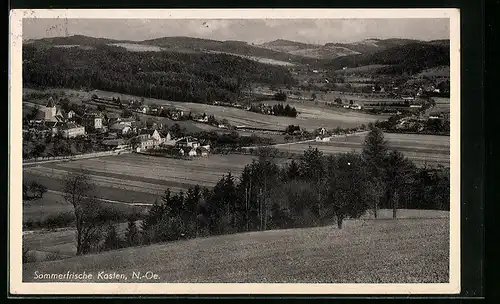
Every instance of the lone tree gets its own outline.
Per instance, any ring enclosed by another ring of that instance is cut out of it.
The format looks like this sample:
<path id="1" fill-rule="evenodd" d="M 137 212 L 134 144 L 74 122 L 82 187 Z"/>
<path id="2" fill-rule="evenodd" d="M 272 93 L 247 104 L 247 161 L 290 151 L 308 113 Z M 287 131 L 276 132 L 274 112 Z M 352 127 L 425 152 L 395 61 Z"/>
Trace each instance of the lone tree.
<path id="1" fill-rule="evenodd" d="M 77 234 L 77 255 L 88 253 L 97 246 L 101 238 L 102 226 L 104 222 L 102 207 L 92 195 L 94 191 L 94 186 L 86 172 L 72 172 L 65 177 L 63 183 L 63 197 L 65 201 L 73 206 L 75 218 Z"/>
<path id="2" fill-rule="evenodd" d="M 336 217 L 338 228 L 341 229 L 343 224 L 343 220 L 348 217 L 353 218 L 358 218 L 365 213 L 369 206 L 368 201 L 370 196 L 366 186 L 368 179 L 367 171 L 360 156 L 354 153 L 347 153 L 337 156 L 329 156 L 327 160 L 327 167 L 325 189 L 326 195 L 326 209 L 328 213 Z"/>
<path id="3" fill-rule="evenodd" d="M 369 126 L 371 130 L 366 137 L 362 149 L 362 157 L 368 168 L 371 178 L 370 182 L 373 187 L 371 187 L 374 201 L 373 208 L 375 218 L 377 218 L 377 212 L 379 203 L 384 193 L 383 175 L 385 162 L 387 155 L 388 147 L 382 131 L 370 124 Z"/>

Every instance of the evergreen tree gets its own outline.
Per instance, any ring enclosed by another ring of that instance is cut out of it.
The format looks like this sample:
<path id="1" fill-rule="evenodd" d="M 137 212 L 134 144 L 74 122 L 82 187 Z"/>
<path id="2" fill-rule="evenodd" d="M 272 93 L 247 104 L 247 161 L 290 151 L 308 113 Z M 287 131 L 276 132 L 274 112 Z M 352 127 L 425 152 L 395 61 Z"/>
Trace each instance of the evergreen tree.
<path id="1" fill-rule="evenodd" d="M 105 238 L 103 246 L 104 250 L 113 250 L 121 248 L 121 241 L 114 225 L 110 223 L 107 229 Z"/>
<path id="2" fill-rule="evenodd" d="M 156 198 L 154 203 L 149 210 L 148 214 L 147 214 L 142 223 L 142 227 L 141 227 L 143 231 L 147 231 L 153 226 L 159 222 L 165 212 L 165 206 L 161 204 L 159 204 L 157 199 Z M 166 192 L 170 190 L 168 188 Z"/>
<path id="3" fill-rule="evenodd" d="M 371 178 L 370 182 L 372 186 L 371 189 L 373 193 L 374 202 L 372 208 L 374 212 L 375 218 L 377 218 L 377 211 L 379 207 L 379 203 L 385 191 L 384 189 L 383 176 L 385 160 L 387 155 L 388 147 L 383 133 L 380 129 L 370 125 L 371 129 L 365 139 L 362 150 L 362 157 L 371 175 Z"/>

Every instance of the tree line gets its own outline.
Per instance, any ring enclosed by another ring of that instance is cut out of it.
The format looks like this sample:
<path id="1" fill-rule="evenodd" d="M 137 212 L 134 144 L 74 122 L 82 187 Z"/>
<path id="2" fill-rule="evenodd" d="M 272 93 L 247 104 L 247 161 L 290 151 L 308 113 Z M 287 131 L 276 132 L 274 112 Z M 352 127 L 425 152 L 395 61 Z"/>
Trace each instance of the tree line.
<path id="1" fill-rule="evenodd" d="M 258 158 L 244 168 L 240 176 L 235 176 L 230 172 L 222 177 L 212 189 L 204 188 L 196 185 L 174 194 L 170 189 L 166 189 L 160 201 L 155 201 L 140 226 L 131 219 L 124 241 L 117 234 L 112 225 L 98 237 L 90 231 L 96 227 L 93 221 L 86 218 L 85 208 L 81 208 L 89 183 L 85 175 L 72 173 L 65 182 L 66 200 L 75 206 L 77 233 L 77 254 L 90 252 L 93 237 L 110 249 L 120 246 L 130 246 L 206 236 L 251 231 L 318 226 L 335 224 L 341 229 L 345 219 L 358 218 L 370 210 L 377 218 L 377 210 L 391 208 L 395 219 L 399 208 L 449 210 L 449 169 L 443 167 L 436 169 L 418 168 L 398 151 L 389 151 L 381 130 L 374 127 L 366 138 L 361 154 L 356 152 L 334 155 L 325 155 L 317 149 L 310 148 L 298 159 L 279 166 L 275 157 L 277 150 L 270 148 L 260 148 Z M 88 214 L 94 214 L 97 209 L 93 205 Z M 78 195 L 71 189 L 78 189 Z"/>

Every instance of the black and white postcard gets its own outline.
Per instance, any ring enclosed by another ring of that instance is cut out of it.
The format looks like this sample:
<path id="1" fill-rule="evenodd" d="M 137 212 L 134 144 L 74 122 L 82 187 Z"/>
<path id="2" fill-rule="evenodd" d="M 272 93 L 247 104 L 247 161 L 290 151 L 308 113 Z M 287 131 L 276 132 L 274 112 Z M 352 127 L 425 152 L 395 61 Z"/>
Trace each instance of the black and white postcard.
<path id="1" fill-rule="evenodd" d="M 13 10 L 10 17 L 9 272 L 11 294 L 397 294 L 451 294 L 460 292 L 460 17 L 457 9 L 324 9 L 170 10 Z"/>

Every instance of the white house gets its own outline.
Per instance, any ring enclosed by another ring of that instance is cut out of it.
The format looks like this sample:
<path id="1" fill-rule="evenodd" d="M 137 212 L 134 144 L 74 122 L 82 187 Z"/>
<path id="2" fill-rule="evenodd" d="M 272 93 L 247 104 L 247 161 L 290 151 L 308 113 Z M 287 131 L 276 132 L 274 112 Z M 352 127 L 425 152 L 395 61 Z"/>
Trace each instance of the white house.
<path id="1" fill-rule="evenodd" d="M 192 156 L 197 156 L 197 153 L 195 148 L 193 148 L 189 151 L 188 155 L 194 157 Z"/>
<path id="2" fill-rule="evenodd" d="M 67 118 L 70 119 L 71 119 L 77 114 L 72 110 L 70 110 L 67 114 Z"/>

